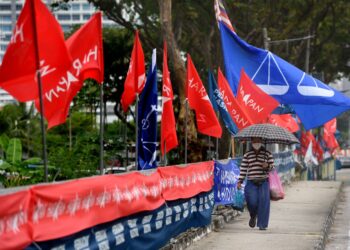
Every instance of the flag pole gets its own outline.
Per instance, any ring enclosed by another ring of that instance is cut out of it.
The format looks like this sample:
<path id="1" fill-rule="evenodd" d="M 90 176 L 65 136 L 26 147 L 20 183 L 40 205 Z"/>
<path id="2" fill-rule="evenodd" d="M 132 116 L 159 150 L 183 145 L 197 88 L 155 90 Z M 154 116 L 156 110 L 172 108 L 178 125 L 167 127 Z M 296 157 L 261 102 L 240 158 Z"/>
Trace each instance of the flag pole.
<path id="1" fill-rule="evenodd" d="M 138 169 L 138 153 L 139 155 L 138 148 L 138 141 L 139 137 L 138 130 L 138 118 L 139 120 L 138 113 L 139 95 L 137 92 L 136 96 L 136 100 L 135 113 L 135 122 L 136 134 L 135 151 L 135 167 L 137 171 Z"/>
<path id="2" fill-rule="evenodd" d="M 69 114 L 69 150 L 72 151 L 72 125 L 71 123 L 72 119 L 71 120 L 72 113 L 70 109 Z"/>
<path id="3" fill-rule="evenodd" d="M 31 20 L 33 25 L 34 41 L 35 52 L 36 64 L 36 73 L 38 84 L 39 97 L 40 109 L 41 124 L 42 142 L 42 149 L 44 168 L 44 181 L 48 183 L 48 174 L 47 157 L 46 140 L 46 136 L 44 120 L 44 108 L 42 96 L 42 91 L 43 93 L 42 86 L 40 68 L 40 60 L 38 44 L 37 35 L 36 19 L 35 18 L 36 14 L 35 13 L 35 7 L 33 2 L 31 2 Z"/>
<path id="4" fill-rule="evenodd" d="M 104 147 L 103 143 L 104 133 L 104 115 L 103 108 L 104 104 L 103 95 L 103 83 L 101 83 L 100 86 L 100 175 L 103 175 L 104 169 Z"/>
<path id="5" fill-rule="evenodd" d="M 187 164 L 187 133 L 188 133 L 187 129 L 188 125 L 187 127 L 188 119 L 188 100 L 186 97 L 185 104 L 185 164 Z"/>
<path id="6" fill-rule="evenodd" d="M 166 141 L 164 141 L 164 166 L 168 165 L 167 164 L 166 151 Z"/>
<path id="7" fill-rule="evenodd" d="M 215 151 L 216 156 L 216 160 L 220 159 L 219 158 L 218 154 L 219 142 L 219 138 L 216 138 L 216 153 Z M 218 111 L 217 114 L 218 120 L 220 116 L 220 114 Z"/>

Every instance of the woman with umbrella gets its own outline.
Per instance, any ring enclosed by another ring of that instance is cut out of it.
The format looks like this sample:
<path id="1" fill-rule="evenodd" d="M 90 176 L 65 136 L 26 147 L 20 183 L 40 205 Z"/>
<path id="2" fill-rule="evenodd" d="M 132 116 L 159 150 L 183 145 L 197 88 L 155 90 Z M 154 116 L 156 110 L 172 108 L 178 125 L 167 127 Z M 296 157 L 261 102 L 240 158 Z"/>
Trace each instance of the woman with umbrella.
<path id="1" fill-rule="evenodd" d="M 235 137 L 241 140 L 247 141 L 251 140 L 252 144 L 252 149 L 245 153 L 242 160 L 240 168 L 240 174 L 237 188 L 240 189 L 245 178 L 247 178 L 247 183 L 244 190 L 248 209 L 250 214 L 249 226 L 253 228 L 257 225 L 260 230 L 266 230 L 268 226 L 270 210 L 270 191 L 268 177 L 270 172 L 274 167 L 274 160 L 272 154 L 263 147 L 262 144 L 271 143 L 290 144 L 299 143 L 298 139 L 292 134 L 284 128 L 268 124 L 255 124 L 240 131 Z"/>
<path id="2" fill-rule="evenodd" d="M 247 177 L 247 183 L 245 187 L 245 196 L 250 216 L 249 225 L 252 229 L 257 225 L 260 230 L 265 230 L 268 226 L 270 207 L 270 194 L 268 178 L 269 173 L 274 167 L 273 155 L 262 146 L 262 140 L 259 136 L 252 138 L 252 149 L 245 153 L 242 160 L 240 168 L 240 174 L 237 188 L 240 189 L 245 178 Z"/>

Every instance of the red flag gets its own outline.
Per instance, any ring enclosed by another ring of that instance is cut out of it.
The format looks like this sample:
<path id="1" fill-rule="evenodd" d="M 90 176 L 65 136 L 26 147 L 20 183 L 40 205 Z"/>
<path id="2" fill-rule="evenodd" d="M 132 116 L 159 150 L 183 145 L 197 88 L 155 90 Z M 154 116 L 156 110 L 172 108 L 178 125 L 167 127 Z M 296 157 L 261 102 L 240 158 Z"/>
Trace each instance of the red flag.
<path id="1" fill-rule="evenodd" d="M 305 155 L 306 152 L 310 142 L 311 140 L 313 147 L 313 152 L 315 152 L 316 143 L 317 143 L 315 138 L 313 134 L 309 131 L 305 132 L 306 131 L 302 131 L 301 134 L 301 150 L 303 155 Z"/>
<path id="2" fill-rule="evenodd" d="M 244 111 L 251 119 L 253 123 L 259 123 L 266 119 L 268 116 L 279 104 L 274 98 L 267 94 L 256 85 L 248 76 L 242 68 L 241 72 L 241 76 L 238 89 L 237 96 L 237 100 L 240 106 Z"/>
<path id="3" fill-rule="evenodd" d="M 208 95 L 198 74 L 193 63 L 189 54 L 187 56 L 187 70 L 186 93 L 187 97 L 190 108 L 195 110 L 196 115 L 196 119 L 198 130 L 200 133 L 215 137 L 220 138 L 222 134 L 222 129 L 218 120 L 215 114 L 215 112 L 209 99 Z"/>
<path id="4" fill-rule="evenodd" d="M 328 148 L 332 151 L 334 149 L 339 147 L 339 145 L 336 138 L 335 139 L 334 133 L 328 131 L 328 130 L 325 125 L 323 133 L 323 138 L 326 144 L 327 148 Z"/>
<path id="5" fill-rule="evenodd" d="M 284 114 L 280 115 L 272 114 L 269 117 L 268 123 L 269 123 L 282 127 L 283 127 L 287 129 L 291 132 L 293 133 L 298 131 L 299 129 L 299 127 L 297 123 L 294 119 L 291 114 Z"/>
<path id="6" fill-rule="evenodd" d="M 228 111 L 232 119 L 235 123 L 239 129 L 241 129 L 253 124 L 250 117 L 246 114 L 239 104 L 237 100 L 234 96 L 226 79 L 219 68 L 218 71 L 218 84 L 219 90 L 224 101 Z"/>
<path id="7" fill-rule="evenodd" d="M 323 155 L 324 153 L 319 141 L 316 141 L 314 148 L 314 155 L 316 156 L 318 161 L 321 162 L 322 162 L 323 158 Z"/>
<path id="8" fill-rule="evenodd" d="M 43 93 L 53 88 L 57 83 L 61 81 L 62 73 L 69 69 L 71 65 L 71 59 L 64 42 L 63 33 L 60 26 L 55 18 L 41 0 L 27 0 L 15 26 L 12 37 L 5 54 L 0 70 L 0 87 L 4 89 L 21 102 L 37 99 L 39 95 L 36 75 L 36 71 L 40 66 Z"/>
<path id="9" fill-rule="evenodd" d="M 55 87 L 43 94 L 44 108 L 44 115 L 48 122 L 48 129 L 54 126 L 64 123 L 68 114 L 71 102 L 75 96 L 80 90 L 83 85 L 84 80 L 91 78 L 102 84 L 104 75 L 102 33 L 101 12 L 98 12 L 91 17 L 89 21 L 73 34 L 66 42 L 66 44 L 73 59 L 72 65 L 65 78 L 62 77 L 65 81 L 57 83 Z M 39 101 L 36 99 L 36 106 L 39 111 Z"/>
<path id="10" fill-rule="evenodd" d="M 167 49 L 166 42 L 164 42 L 163 61 L 163 74 L 162 101 L 163 107 L 161 127 L 161 150 L 162 156 L 178 145 L 178 141 L 176 131 L 176 123 L 174 115 L 172 100 L 173 102 L 173 93 L 167 61 Z M 164 150 L 164 143 L 165 145 L 165 153 Z"/>
<path id="11" fill-rule="evenodd" d="M 141 92 L 144 86 L 145 82 L 145 70 L 144 55 L 138 33 L 136 30 L 135 35 L 134 44 L 131 57 L 128 71 L 124 85 L 124 91 L 122 95 L 121 102 L 124 112 L 127 112 L 129 105 L 133 103 L 137 94 Z"/>
<path id="12" fill-rule="evenodd" d="M 324 128 L 328 130 L 327 131 L 331 133 L 335 133 L 336 132 L 337 122 L 336 118 L 333 119 L 329 121 L 324 124 Z"/>

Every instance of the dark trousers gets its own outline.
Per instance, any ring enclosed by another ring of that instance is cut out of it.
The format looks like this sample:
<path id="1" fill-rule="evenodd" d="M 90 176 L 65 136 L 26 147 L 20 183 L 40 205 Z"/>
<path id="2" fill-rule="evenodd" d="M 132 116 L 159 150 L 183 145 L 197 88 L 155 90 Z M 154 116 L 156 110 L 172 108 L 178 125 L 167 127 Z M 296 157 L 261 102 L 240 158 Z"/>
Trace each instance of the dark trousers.
<path id="1" fill-rule="evenodd" d="M 253 182 L 248 180 L 245 189 L 245 197 L 247 204 L 248 209 L 251 217 L 257 216 L 257 226 L 263 228 L 267 228 L 268 226 L 270 210 L 270 199 L 269 184 L 268 179 L 259 185 L 254 184 Z"/>

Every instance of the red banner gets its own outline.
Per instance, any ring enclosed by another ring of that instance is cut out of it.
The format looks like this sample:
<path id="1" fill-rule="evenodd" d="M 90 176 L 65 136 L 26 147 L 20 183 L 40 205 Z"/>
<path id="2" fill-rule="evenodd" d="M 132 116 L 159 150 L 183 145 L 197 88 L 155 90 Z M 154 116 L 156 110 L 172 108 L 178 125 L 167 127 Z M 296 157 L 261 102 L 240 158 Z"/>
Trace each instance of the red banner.
<path id="1" fill-rule="evenodd" d="M 208 191 L 212 188 L 213 184 L 213 177 L 214 161 L 209 161 L 207 162 L 203 162 L 196 164 L 191 164 L 186 166 L 175 166 L 164 168 L 158 168 L 158 172 L 159 172 L 162 178 L 163 196 L 165 200 L 174 200 L 182 198 L 189 198 L 201 192 Z"/>
<path id="2" fill-rule="evenodd" d="M 279 115 L 275 114 L 271 114 L 269 118 L 268 123 L 269 123 L 282 127 L 286 128 L 288 130 L 293 133 L 298 131 L 299 129 L 298 123 L 295 121 L 291 114 L 285 114 Z"/>
<path id="3" fill-rule="evenodd" d="M 109 175 L 80 179 L 59 183 L 33 186 L 27 190 L 0 196 L 0 249 L 22 249 L 34 241 L 44 241 L 63 237 L 93 226 L 143 211 L 153 210 L 161 206 L 165 201 L 191 197 L 203 192 L 211 190 L 213 183 L 213 175 L 214 161 L 190 164 L 185 167 L 173 166 L 160 168 L 151 174 L 144 175 L 140 172 L 135 172 L 119 175 Z"/>
<path id="4" fill-rule="evenodd" d="M 0 196 L 0 249 L 8 250 L 11 249 L 22 249 L 26 247 L 32 240 L 30 232 L 30 223 L 27 221 L 30 220 L 29 214 L 29 210 L 31 198 L 31 194 L 30 190 L 24 190 L 26 191 L 21 191 L 11 194 Z"/>

